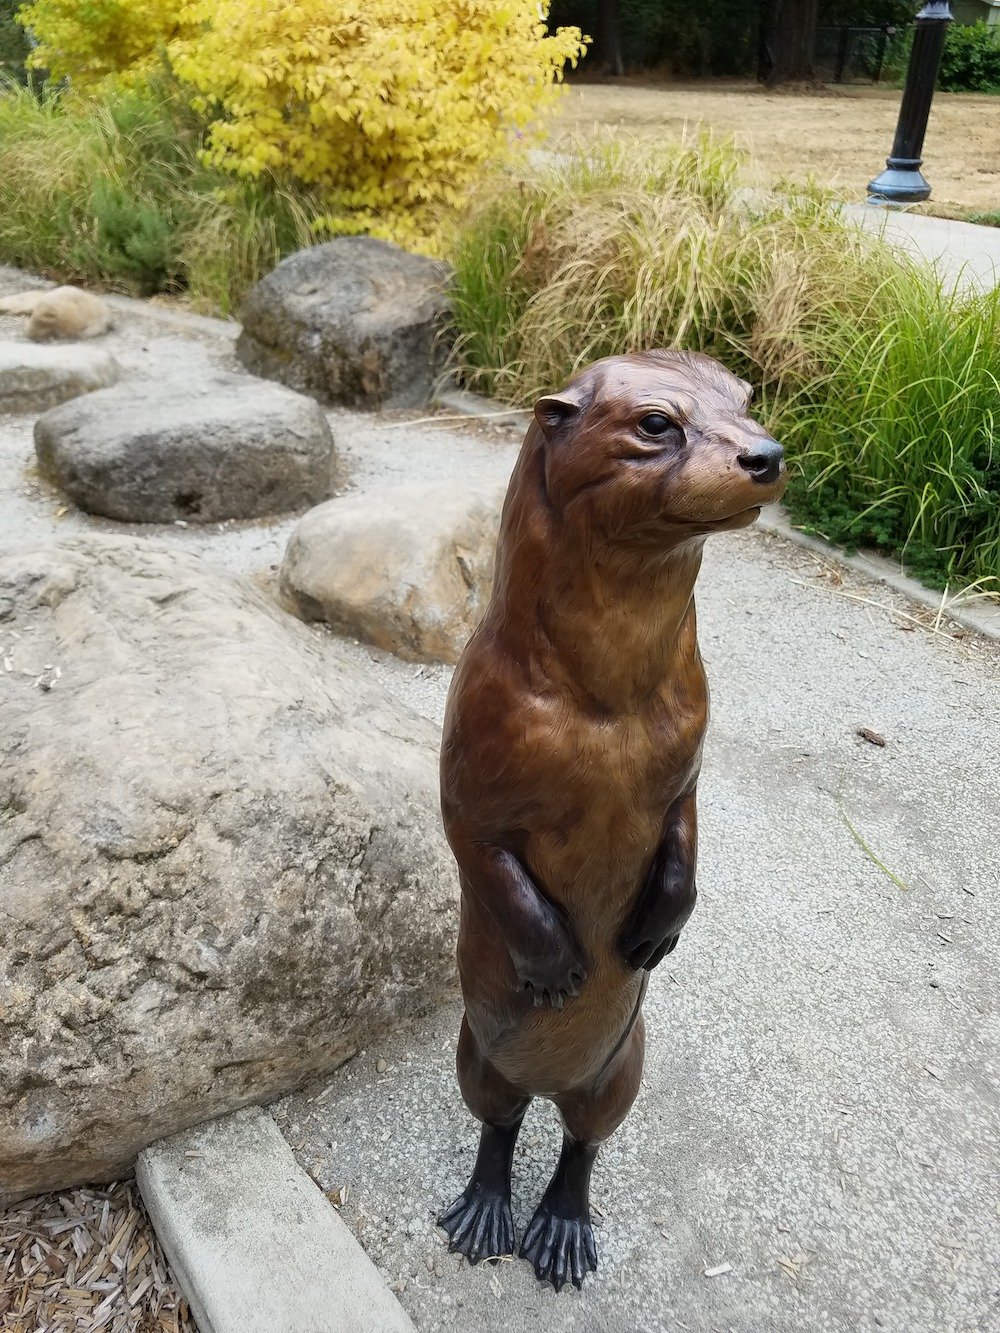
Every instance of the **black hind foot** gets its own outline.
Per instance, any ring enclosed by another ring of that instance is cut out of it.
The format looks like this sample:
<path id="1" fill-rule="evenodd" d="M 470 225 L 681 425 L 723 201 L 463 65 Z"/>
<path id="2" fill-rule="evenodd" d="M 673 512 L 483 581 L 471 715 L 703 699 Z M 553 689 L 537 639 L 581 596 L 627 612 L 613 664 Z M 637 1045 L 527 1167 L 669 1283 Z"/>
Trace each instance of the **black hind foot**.
<path id="1" fill-rule="evenodd" d="M 540 1282 L 550 1282 L 558 1292 L 570 1281 L 575 1286 L 583 1286 L 583 1279 L 597 1268 L 597 1250 L 591 1224 L 591 1174 L 597 1155 L 597 1144 L 583 1144 L 568 1134 L 563 1134 L 563 1146 L 558 1165 L 521 1242 L 521 1257 L 527 1258 Z"/>
<path id="2" fill-rule="evenodd" d="M 449 1250 L 463 1253 L 473 1265 L 482 1260 L 511 1256 L 514 1251 L 514 1227 L 509 1197 L 475 1188 L 471 1181 L 469 1186 L 452 1205 L 439 1215 L 438 1224 L 449 1234 Z"/>
<path id="3" fill-rule="evenodd" d="M 468 1185 L 458 1199 L 439 1215 L 438 1224 L 449 1234 L 449 1250 L 462 1252 L 472 1263 L 514 1255 L 514 1233 L 511 1209 L 511 1170 L 514 1148 L 521 1121 L 520 1116 L 514 1125 L 505 1127 L 484 1124 L 476 1163 Z"/>
<path id="4" fill-rule="evenodd" d="M 532 1220 L 521 1244 L 520 1254 L 530 1262 L 538 1279 L 551 1284 L 557 1292 L 570 1280 L 579 1290 L 585 1276 L 597 1268 L 596 1244 L 589 1216 L 562 1217 L 554 1214 L 543 1201 Z"/>
<path id="5" fill-rule="evenodd" d="M 559 1164 L 522 1241 L 520 1254 L 530 1262 L 539 1281 L 551 1283 L 557 1292 L 569 1281 L 580 1289 L 585 1276 L 597 1268 L 597 1251 L 589 1213 L 589 1181 L 597 1150 L 596 1145 L 583 1144 L 565 1134 Z"/>

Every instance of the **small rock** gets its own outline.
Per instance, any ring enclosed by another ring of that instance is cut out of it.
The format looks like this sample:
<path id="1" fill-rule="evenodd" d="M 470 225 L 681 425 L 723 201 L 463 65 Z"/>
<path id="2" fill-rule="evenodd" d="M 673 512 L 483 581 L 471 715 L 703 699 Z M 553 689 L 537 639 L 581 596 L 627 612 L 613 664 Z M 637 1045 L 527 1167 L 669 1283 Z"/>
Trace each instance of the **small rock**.
<path id="1" fill-rule="evenodd" d="M 71 340 L 91 338 L 107 332 L 113 325 L 113 315 L 110 306 L 98 296 L 72 286 L 62 286 L 52 290 L 28 292 L 0 300 L 0 313 L 25 314 L 30 316 L 26 332 L 29 338 L 36 341 L 55 339 Z"/>
<path id="2" fill-rule="evenodd" d="M 477 490 L 438 483 L 399 485 L 329 501 L 304 515 L 291 535 L 282 565 L 280 587 L 289 609 L 305 620 L 323 620 L 342 633 L 357 636 L 410 660 L 456 661 L 489 600 L 497 535 L 506 482 Z"/>
<path id="3" fill-rule="evenodd" d="M 46 347 L 17 343 L 2 343 L 0 347 L 0 411 L 15 413 L 40 411 L 117 383 L 121 373 L 118 363 L 106 352 L 95 348 L 73 347 Z"/>
<path id="4" fill-rule="evenodd" d="M 376 1069 L 378 1073 L 386 1073 L 388 1066 L 386 1059 L 379 1058 L 376 1063 Z"/>

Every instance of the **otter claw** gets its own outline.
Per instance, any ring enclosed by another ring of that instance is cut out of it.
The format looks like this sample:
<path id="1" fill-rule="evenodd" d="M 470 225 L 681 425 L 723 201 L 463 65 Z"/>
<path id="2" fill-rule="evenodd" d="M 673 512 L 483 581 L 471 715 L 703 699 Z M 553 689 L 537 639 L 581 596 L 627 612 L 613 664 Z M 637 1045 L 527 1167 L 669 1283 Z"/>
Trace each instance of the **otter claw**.
<path id="1" fill-rule="evenodd" d="M 580 992 L 575 985 L 566 986 L 559 988 L 537 987 L 530 981 L 524 981 L 522 988 L 523 992 L 530 997 L 535 1008 L 541 1008 L 547 1004 L 553 1009 L 559 1011 L 564 1007 L 566 999 L 576 997 Z"/>
<path id="2" fill-rule="evenodd" d="M 629 967 L 637 971 L 643 969 L 649 971 L 653 970 L 665 956 L 672 952 L 676 946 L 679 939 L 679 934 L 674 934 L 659 942 L 645 940 L 630 948 L 626 954 L 626 961 Z"/>

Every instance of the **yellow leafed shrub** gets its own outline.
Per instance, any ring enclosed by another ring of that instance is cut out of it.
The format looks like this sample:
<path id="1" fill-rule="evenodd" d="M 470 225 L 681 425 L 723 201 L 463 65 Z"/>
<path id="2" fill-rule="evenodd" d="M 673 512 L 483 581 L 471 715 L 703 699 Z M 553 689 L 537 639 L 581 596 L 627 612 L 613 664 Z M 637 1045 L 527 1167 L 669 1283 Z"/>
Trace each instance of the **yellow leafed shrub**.
<path id="1" fill-rule="evenodd" d="M 198 93 L 198 106 L 213 119 L 208 150 L 212 163 L 251 178 L 267 171 L 303 184 L 321 199 L 330 232 L 365 231 L 414 247 L 433 250 L 439 215 L 457 208 L 483 165 L 521 151 L 533 138 L 567 61 L 574 61 L 583 48 L 579 30 L 565 29 L 548 36 L 537 0 L 257 0 L 199 0 L 184 7 L 185 30 L 196 35 L 173 42 L 170 57 L 177 76 Z"/>
<path id="2" fill-rule="evenodd" d="M 567 27 L 549 35 L 540 0 L 34 0 L 19 13 L 38 43 L 31 61 L 84 92 L 105 80 L 135 84 L 156 69 L 167 70 L 207 126 L 205 164 L 250 179 L 272 180 L 306 194 L 320 230 L 329 233 L 366 232 L 431 252 L 440 249 L 443 218 L 459 208 L 483 167 L 520 156 L 537 137 L 566 63 L 575 61 L 585 46 L 579 30 Z"/>
<path id="3" fill-rule="evenodd" d="M 130 83 L 154 70 L 170 43 L 182 33 L 182 0 L 35 0 L 20 9 L 18 19 L 31 31 L 37 43 L 27 62 L 35 68 L 47 69 L 54 79 L 71 78 L 74 87 L 82 91 L 110 77 Z"/>

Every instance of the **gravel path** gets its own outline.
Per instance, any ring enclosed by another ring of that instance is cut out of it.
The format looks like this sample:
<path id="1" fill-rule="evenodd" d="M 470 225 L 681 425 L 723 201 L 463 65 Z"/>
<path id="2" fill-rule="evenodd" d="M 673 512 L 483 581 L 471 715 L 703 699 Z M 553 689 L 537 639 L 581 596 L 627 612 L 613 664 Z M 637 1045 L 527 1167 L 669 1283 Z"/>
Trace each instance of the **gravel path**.
<path id="1" fill-rule="evenodd" d="M 604 1333 L 669 1330 L 822 1333 L 884 1328 L 897 1333 L 995 1333 L 1000 1327 L 998 1165 L 997 778 L 1000 767 L 997 647 L 933 632 L 907 603 L 776 538 L 747 532 L 710 542 L 699 602 L 702 644 L 713 686 L 713 715 L 701 792 L 700 904 L 676 954 L 654 974 L 646 1006 L 648 1033 L 645 1082 L 633 1114 L 605 1150 L 594 1177 L 602 1267 L 581 1293 L 543 1290 L 523 1262 L 471 1269 L 449 1254 L 433 1224 L 435 1210 L 459 1191 L 471 1167 L 477 1133 L 458 1096 L 452 1069 L 459 1005 L 353 1061 L 326 1086 L 282 1102 L 276 1115 L 302 1162 L 326 1190 L 349 1190 L 343 1212 L 421 1330 Z M 522 1229 L 556 1160 L 559 1133 L 551 1106 L 535 1104 L 523 1131 L 515 1167 L 515 1219 Z M 422 702 L 427 715 L 440 716 L 444 676 Z M 882 747 L 857 734 L 862 726 L 886 740 Z"/>

